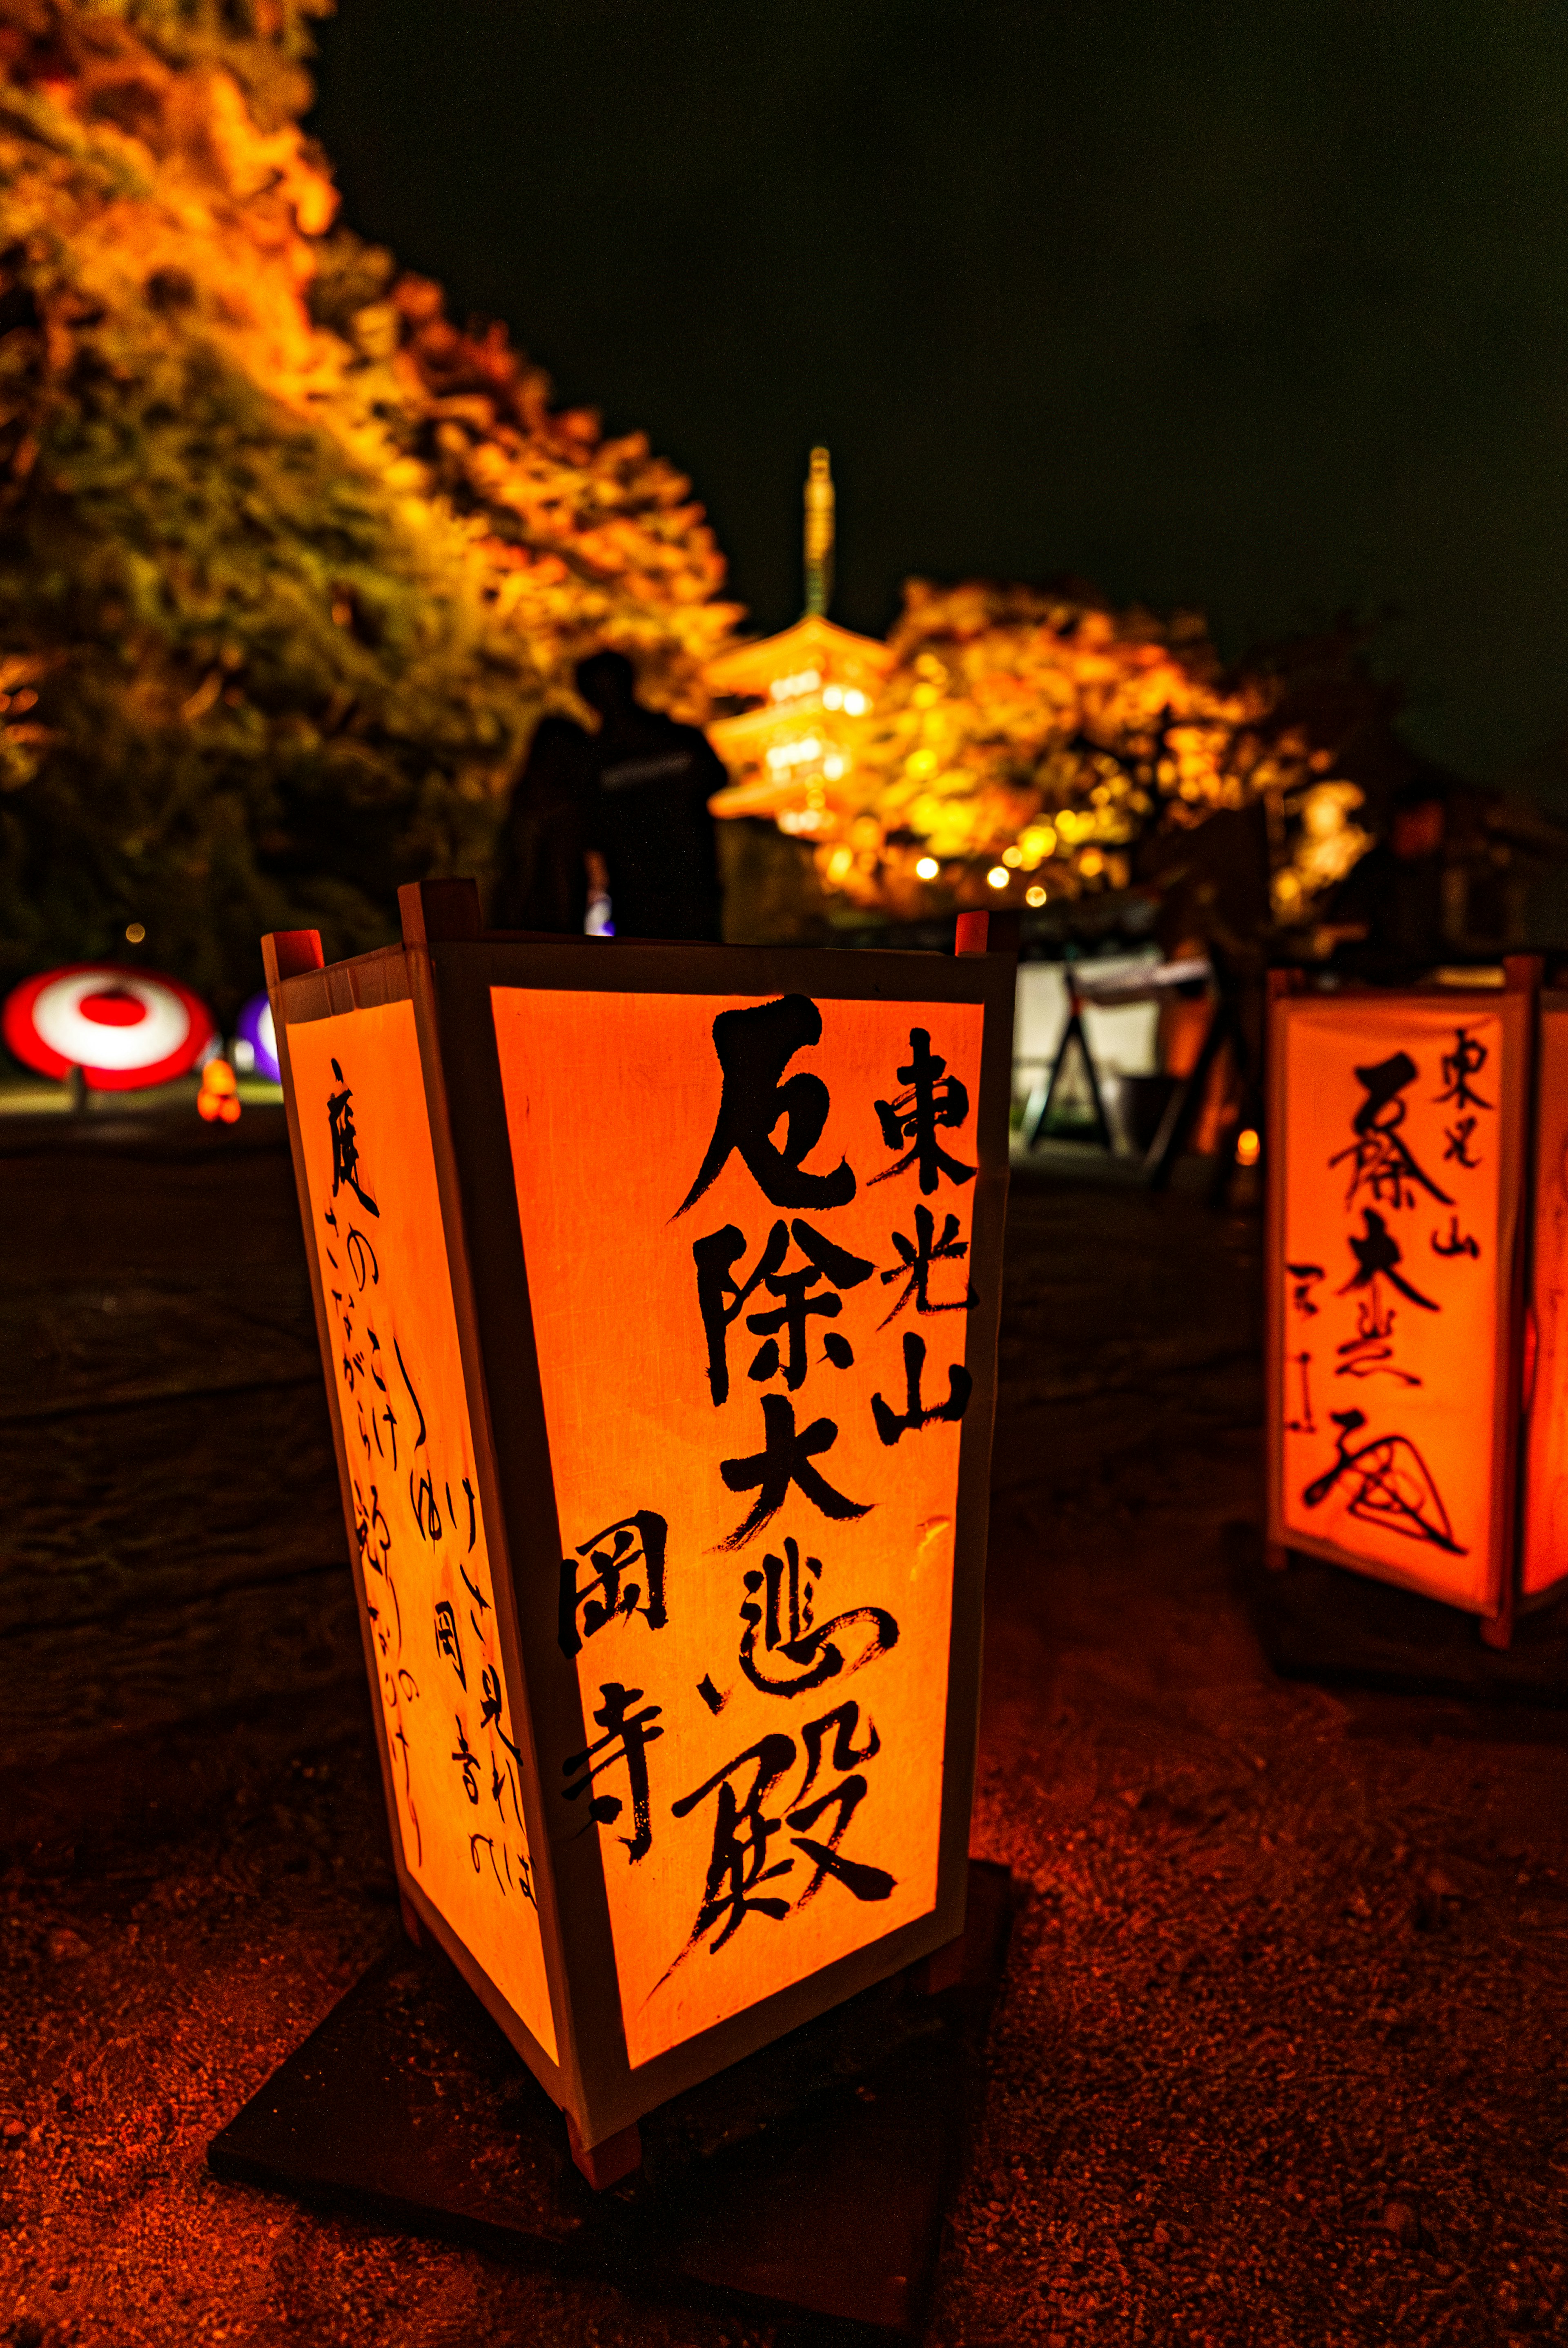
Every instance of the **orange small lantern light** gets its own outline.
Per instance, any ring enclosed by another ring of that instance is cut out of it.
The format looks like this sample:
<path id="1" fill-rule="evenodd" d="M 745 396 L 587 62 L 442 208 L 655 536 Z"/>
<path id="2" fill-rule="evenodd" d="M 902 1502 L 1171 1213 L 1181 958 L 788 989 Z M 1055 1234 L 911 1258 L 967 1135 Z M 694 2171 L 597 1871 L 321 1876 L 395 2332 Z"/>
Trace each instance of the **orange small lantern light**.
<path id="1" fill-rule="evenodd" d="M 449 1953 L 567 2116 L 579 2165 L 600 2185 L 636 2164 L 635 2120 L 671 2096 L 956 1937 L 963 1927 L 1007 1147 L 1013 970 L 971 916 L 956 958 L 529 940 L 482 933 L 469 883 L 404 890 L 404 944 L 323 970 L 314 932 L 268 938 L 265 954 L 405 1917 Z"/>
<path id="2" fill-rule="evenodd" d="M 1568 1342 L 1558 1303 L 1568 1221 L 1568 998 L 1539 998 L 1540 963 L 1523 956 L 1506 963 L 1504 986 L 1307 995 L 1277 983 L 1270 1026 L 1267 1260 L 1268 1533 L 1274 1563 L 1296 1548 L 1476 1612 L 1489 1644 L 1506 1645 L 1519 1601 L 1540 1597 L 1568 1574 L 1568 1473 L 1557 1391 L 1568 1379 Z"/>
<path id="3" fill-rule="evenodd" d="M 231 1064 L 220 1057 L 209 1061 L 203 1068 L 197 1103 L 198 1114 L 207 1122 L 220 1121 L 231 1124 L 238 1120 L 241 1112 L 236 1076 Z"/>

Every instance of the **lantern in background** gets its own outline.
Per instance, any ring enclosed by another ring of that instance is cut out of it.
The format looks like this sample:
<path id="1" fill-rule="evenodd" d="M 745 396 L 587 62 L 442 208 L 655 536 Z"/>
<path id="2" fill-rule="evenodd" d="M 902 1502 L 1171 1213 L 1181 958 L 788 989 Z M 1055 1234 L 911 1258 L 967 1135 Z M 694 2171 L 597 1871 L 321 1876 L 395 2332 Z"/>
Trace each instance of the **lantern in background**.
<path id="1" fill-rule="evenodd" d="M 229 1062 L 216 1056 L 205 1064 L 197 1100 L 198 1113 L 204 1122 L 231 1124 L 238 1122 L 241 1113 L 236 1076 Z"/>
<path id="2" fill-rule="evenodd" d="M 1568 1574 L 1568 1457 L 1562 1431 L 1568 1347 L 1560 1304 L 1568 1238 L 1568 998 L 1538 998 L 1540 963 L 1523 956 L 1507 963 L 1503 987 L 1291 994 L 1277 981 L 1270 1027 L 1267 1253 L 1268 1530 L 1274 1563 L 1295 1547 L 1476 1612 L 1489 1644 L 1507 1644 L 1517 1602 L 1540 1596 Z M 1519 1507 L 1522 1411 L 1527 1411 L 1522 1508 Z"/>
<path id="3" fill-rule="evenodd" d="M 1522 1382 L 1527 1420 L 1521 1574 L 1521 1601 L 1534 1603 L 1562 1586 L 1568 1574 L 1568 994 L 1552 992 L 1541 996 L 1537 1054 L 1529 1310 L 1526 1317 Z"/>
<path id="4" fill-rule="evenodd" d="M 960 1933 L 972 1777 L 1008 1122 L 1013 968 L 970 916 L 957 956 L 491 942 L 468 883 L 404 890 L 404 945 L 323 970 L 313 932 L 264 942 L 405 1913 L 450 1954 L 567 2116 L 579 2166 L 601 2185 L 635 2165 L 640 2114 Z"/>
<path id="5" fill-rule="evenodd" d="M 46 1077 L 65 1078 L 79 1067 L 88 1088 L 99 1091 L 134 1090 L 161 1085 L 194 1071 L 217 1045 L 217 1030 L 211 1014 L 194 994 L 167 974 L 101 964 L 66 965 L 24 983 L 8 996 L 0 1025 L 7 1047 L 20 1063 Z"/>
<path id="6" fill-rule="evenodd" d="M 281 1083 L 272 1014 L 268 994 L 264 990 L 249 998 L 242 1006 L 236 1023 L 234 1065 L 239 1075 L 253 1075 L 270 1083 Z"/>

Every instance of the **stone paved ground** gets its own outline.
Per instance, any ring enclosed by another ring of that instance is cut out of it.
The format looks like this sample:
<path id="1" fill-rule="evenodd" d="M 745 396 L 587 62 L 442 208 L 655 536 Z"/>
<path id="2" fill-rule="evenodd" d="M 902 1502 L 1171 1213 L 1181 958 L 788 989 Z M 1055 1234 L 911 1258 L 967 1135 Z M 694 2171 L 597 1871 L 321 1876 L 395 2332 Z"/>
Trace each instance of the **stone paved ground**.
<path id="1" fill-rule="evenodd" d="M 1214 1217 L 1194 1198 L 1031 1176 L 1014 1185 L 997 1447 L 986 1695 L 974 1849 L 1014 1869 L 1022 1900 L 990 2046 L 981 2130 L 932 2319 L 935 2343 L 1209 2343 L 1221 2348 L 1568 2339 L 1566 1715 L 1321 1690 L 1274 1679 L 1251 1631 L 1259 1444 L 1254 1221 Z M 483 2343 L 763 2343 L 769 2328 L 634 2302 L 214 2183 L 204 2145 L 396 1931 L 285 1166 L 275 1148 L 174 1152 L 155 1143 L 112 1150 L 0 1157 L 11 1268 L 1 1304 L 0 1420 L 10 1437 L 1 1594 L 0 2335 L 15 2345 L 292 2342 L 483 2348 Z"/>

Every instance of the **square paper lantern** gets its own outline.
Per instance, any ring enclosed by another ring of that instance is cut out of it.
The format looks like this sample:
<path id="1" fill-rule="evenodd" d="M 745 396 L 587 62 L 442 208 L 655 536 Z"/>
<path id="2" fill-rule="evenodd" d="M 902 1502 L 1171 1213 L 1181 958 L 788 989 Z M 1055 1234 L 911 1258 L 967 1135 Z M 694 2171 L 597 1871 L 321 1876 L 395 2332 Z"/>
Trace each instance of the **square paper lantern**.
<path id="1" fill-rule="evenodd" d="M 1476 1612 L 1492 1636 L 1506 1638 L 1516 1590 L 1518 1436 L 1524 1333 L 1529 1115 L 1532 1088 L 1536 963 L 1522 957 L 1502 989 L 1277 994 L 1271 1011 L 1269 1079 L 1269 1209 L 1266 1244 L 1268 1537 L 1276 1553 L 1298 1549 Z"/>
<path id="2" fill-rule="evenodd" d="M 267 940 L 269 978 L 405 1913 L 448 1952 L 568 2117 L 581 2166 L 599 2183 L 633 2164 L 639 2115 L 961 1932 L 971 1798 L 1009 1094 L 1013 960 L 983 951 L 984 916 L 968 917 L 957 956 L 746 949 L 483 934 L 470 883 L 405 890 L 403 944 L 324 970 L 313 932 Z"/>
<path id="3" fill-rule="evenodd" d="M 1524 1333 L 1523 1403 L 1527 1414 L 1521 1591 L 1525 1605 L 1545 1599 L 1568 1578 L 1568 994 L 1549 992 L 1541 997 L 1537 1053 L 1531 1299 Z"/>

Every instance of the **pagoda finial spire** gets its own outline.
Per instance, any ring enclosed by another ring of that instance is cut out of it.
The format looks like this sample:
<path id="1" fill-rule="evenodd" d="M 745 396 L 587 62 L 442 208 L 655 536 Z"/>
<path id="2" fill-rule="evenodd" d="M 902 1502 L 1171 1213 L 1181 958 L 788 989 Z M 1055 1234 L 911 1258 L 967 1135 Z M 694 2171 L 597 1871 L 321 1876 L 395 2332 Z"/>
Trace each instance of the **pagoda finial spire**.
<path id="1" fill-rule="evenodd" d="M 835 529 L 835 492 L 827 448 L 819 446 L 811 449 L 809 472 L 804 487 L 804 536 L 805 616 L 825 618 L 833 591 Z"/>

